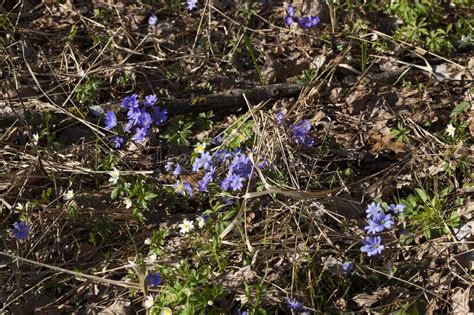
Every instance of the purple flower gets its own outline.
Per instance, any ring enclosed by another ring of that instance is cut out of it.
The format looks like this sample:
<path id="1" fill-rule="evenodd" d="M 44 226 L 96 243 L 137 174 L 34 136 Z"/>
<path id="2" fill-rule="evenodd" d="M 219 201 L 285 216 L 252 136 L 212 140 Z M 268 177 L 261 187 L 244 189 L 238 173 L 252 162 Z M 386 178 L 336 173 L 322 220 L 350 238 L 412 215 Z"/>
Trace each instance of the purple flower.
<path id="1" fill-rule="evenodd" d="M 187 9 L 190 11 L 194 9 L 195 9 L 195 8 L 197 5 L 197 0 L 187 0 Z"/>
<path id="2" fill-rule="evenodd" d="M 383 211 L 372 216 L 372 217 L 373 218 L 368 220 L 368 225 L 364 229 L 368 231 L 369 234 L 374 234 L 380 232 L 382 232 L 385 228 L 388 229 L 392 228 L 394 224 L 394 222 L 391 214 L 384 214 Z"/>
<path id="3" fill-rule="evenodd" d="M 320 18 L 317 16 L 312 16 L 310 17 L 311 23 L 311 27 L 313 27 L 318 26 L 316 25 L 320 22 Z"/>
<path id="4" fill-rule="evenodd" d="M 121 106 L 126 109 L 137 108 L 139 107 L 138 95 L 137 94 L 133 94 L 133 95 L 125 97 L 122 102 Z"/>
<path id="5" fill-rule="evenodd" d="M 295 299 L 288 298 L 287 303 L 288 307 L 292 310 L 298 310 L 302 308 L 303 307 L 303 303 Z"/>
<path id="6" fill-rule="evenodd" d="M 129 120 L 124 126 L 123 131 L 129 133 L 127 132 L 131 132 L 130 131 L 135 124 L 135 121 L 131 120 Z"/>
<path id="7" fill-rule="evenodd" d="M 373 202 L 367 206 L 367 211 L 366 209 L 367 217 L 368 218 L 374 217 L 382 213 L 382 209 L 378 203 Z"/>
<path id="8" fill-rule="evenodd" d="M 177 177 L 181 174 L 182 170 L 182 169 L 179 163 L 178 163 L 173 171 L 173 176 Z"/>
<path id="9" fill-rule="evenodd" d="M 153 118 L 155 122 L 158 126 L 164 123 L 168 118 L 168 114 L 167 109 L 160 110 L 160 108 L 155 106 L 153 108 Z"/>
<path id="10" fill-rule="evenodd" d="M 107 111 L 105 114 L 104 120 L 105 124 L 105 129 L 109 130 L 113 128 L 117 125 L 117 118 L 114 112 L 112 111 Z"/>
<path id="11" fill-rule="evenodd" d="M 132 140 L 142 143 L 145 138 L 148 130 L 148 128 L 142 127 L 143 128 L 138 127 L 137 129 L 136 127 L 136 132 L 134 136 L 133 135 Z"/>
<path id="12" fill-rule="evenodd" d="M 137 123 L 141 115 L 141 111 L 137 108 L 132 108 L 128 110 L 127 117 L 128 121 L 132 121 L 134 125 Z"/>
<path id="13" fill-rule="evenodd" d="M 198 181 L 198 187 L 199 191 L 204 192 L 208 191 L 207 190 L 208 184 L 213 181 L 213 173 L 211 172 L 206 172 L 202 179 Z"/>
<path id="14" fill-rule="evenodd" d="M 231 157 L 232 155 L 226 150 L 225 149 L 221 149 L 221 150 L 216 151 L 213 156 L 217 163 L 221 163 L 225 161 L 226 159 Z"/>
<path id="15" fill-rule="evenodd" d="M 248 310 L 244 310 L 238 309 L 237 311 L 237 315 L 249 315 L 249 314 Z"/>
<path id="16" fill-rule="evenodd" d="M 152 106 L 156 103 L 157 99 L 156 95 L 152 94 L 154 95 L 150 95 L 146 96 L 144 101 L 143 104 L 145 107 Z M 156 19 L 156 16 L 155 17 Z"/>
<path id="17" fill-rule="evenodd" d="M 229 186 L 232 190 L 233 191 L 237 191 L 243 188 L 243 183 L 245 180 L 245 179 L 236 174 L 233 174 L 229 176 Z"/>
<path id="18" fill-rule="evenodd" d="M 149 272 L 146 277 L 145 280 L 148 286 L 154 286 L 156 287 L 162 283 L 162 279 L 160 273 L 158 272 Z"/>
<path id="19" fill-rule="evenodd" d="M 375 234 L 383 231 L 384 227 L 385 226 L 381 225 L 379 221 L 372 220 L 368 220 L 368 224 L 365 228 L 364 226 L 364 230 L 366 230 L 368 234 Z"/>
<path id="20" fill-rule="evenodd" d="M 292 137 L 297 144 L 302 144 L 305 146 L 311 146 L 314 144 L 314 140 L 308 134 L 311 128 L 311 123 L 307 120 L 301 120 L 292 126 Z"/>
<path id="21" fill-rule="evenodd" d="M 150 26 L 155 27 L 157 23 L 158 19 L 156 15 L 155 14 L 151 14 L 148 20 L 149 27 Z"/>
<path id="22" fill-rule="evenodd" d="M 229 189 L 231 178 L 230 180 L 230 176 L 228 176 L 222 180 L 219 185 L 220 185 L 220 187 L 223 191 L 227 191 Z"/>
<path id="23" fill-rule="evenodd" d="M 138 123 L 140 127 L 142 127 L 149 128 L 151 125 L 153 121 L 152 116 L 146 110 L 142 110 L 140 115 L 138 118 Z"/>
<path id="24" fill-rule="evenodd" d="M 299 19 L 299 26 L 303 29 L 308 29 L 312 27 L 312 22 L 310 17 L 304 16 Z"/>
<path id="25" fill-rule="evenodd" d="M 195 159 L 193 164 L 192 167 L 193 172 L 197 172 L 199 169 L 203 168 L 207 170 L 212 166 L 212 157 L 208 152 L 205 152 L 201 153 L 201 156 Z"/>
<path id="26" fill-rule="evenodd" d="M 403 213 L 406 207 L 406 205 L 400 204 L 390 204 L 388 208 L 388 210 L 394 212 L 395 214 L 402 213 Z"/>
<path id="27" fill-rule="evenodd" d="M 123 138 L 119 136 L 113 136 L 111 139 L 111 143 L 113 144 L 115 149 L 119 149 L 123 144 L 124 142 L 124 138 Z"/>
<path id="28" fill-rule="evenodd" d="M 287 14 L 284 19 L 284 23 L 288 26 L 291 26 L 297 19 L 294 17 L 295 11 L 294 7 L 290 4 L 289 4 L 287 8 Z"/>
<path id="29" fill-rule="evenodd" d="M 15 238 L 21 240 L 21 239 L 25 239 L 27 238 L 29 233 L 30 227 L 23 222 L 22 221 L 18 221 L 14 223 L 13 226 L 12 232 L 13 232 Z"/>
<path id="30" fill-rule="evenodd" d="M 239 176 L 240 177 L 248 178 L 250 175 L 252 171 L 252 167 L 253 165 L 251 159 L 247 155 L 243 154 L 237 154 L 233 159 L 231 164 L 229 168 L 229 174 L 235 174 Z"/>
<path id="31" fill-rule="evenodd" d="M 282 124 L 284 119 L 284 115 L 285 116 L 283 112 L 281 111 L 279 112 L 278 112 L 276 116 L 276 121 L 277 119 L 278 124 Z"/>
<path id="32" fill-rule="evenodd" d="M 219 145 L 223 142 L 224 138 L 222 135 L 220 135 L 216 137 L 211 140 L 211 144 L 215 145 Z"/>
<path id="33" fill-rule="evenodd" d="M 366 252 L 369 257 L 377 255 L 381 253 L 385 246 L 381 244 L 381 237 L 379 236 L 372 237 L 368 236 L 361 242 L 363 242 L 363 246 L 361 248 L 361 252 Z"/>
<path id="34" fill-rule="evenodd" d="M 350 272 L 353 268 L 354 267 L 354 263 L 353 262 L 347 261 L 348 262 L 344 262 L 342 268 L 345 273 L 346 273 Z"/>

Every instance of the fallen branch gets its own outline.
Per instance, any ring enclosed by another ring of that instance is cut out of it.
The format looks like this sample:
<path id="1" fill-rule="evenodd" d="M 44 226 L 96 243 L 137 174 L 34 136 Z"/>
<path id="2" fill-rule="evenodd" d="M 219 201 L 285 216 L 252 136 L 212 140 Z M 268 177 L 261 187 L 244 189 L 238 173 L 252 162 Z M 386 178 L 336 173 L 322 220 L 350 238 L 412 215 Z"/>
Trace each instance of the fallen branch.
<path id="1" fill-rule="evenodd" d="M 302 85 L 292 84 L 272 84 L 274 85 L 260 86 L 250 89 L 235 89 L 222 94 L 198 96 L 186 99 L 163 99 L 158 101 L 157 105 L 166 108 L 170 115 L 189 113 L 197 113 L 209 111 L 218 111 L 223 110 L 236 111 L 247 107 L 243 94 L 245 95 L 250 103 L 255 104 L 273 99 L 278 99 L 286 97 L 294 97 L 298 96 L 302 89 Z M 41 124 L 44 120 L 46 115 L 50 114 L 53 123 L 63 120 L 68 117 L 58 107 L 35 99 L 12 103 L 0 102 L 0 129 L 11 126 L 18 121 L 23 124 L 27 123 L 31 125 Z M 92 122 L 97 122 L 106 110 L 111 110 L 120 111 L 120 104 L 118 102 L 99 105 L 89 106 L 86 114 L 76 113 L 76 108 L 72 107 L 68 109 L 68 111 Z"/>

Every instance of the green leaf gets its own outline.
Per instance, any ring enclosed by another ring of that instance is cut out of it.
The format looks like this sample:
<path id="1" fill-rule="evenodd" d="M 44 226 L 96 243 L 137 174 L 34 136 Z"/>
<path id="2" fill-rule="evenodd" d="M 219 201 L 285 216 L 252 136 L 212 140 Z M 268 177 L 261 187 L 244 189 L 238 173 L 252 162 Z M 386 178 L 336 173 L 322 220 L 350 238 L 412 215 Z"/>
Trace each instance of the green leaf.
<path id="1" fill-rule="evenodd" d="M 420 199 L 424 202 L 426 202 L 430 199 L 429 197 L 423 189 L 419 188 L 415 188 L 415 192 Z"/>
<path id="2" fill-rule="evenodd" d="M 461 102 L 453 109 L 450 115 L 450 117 L 455 118 L 461 113 L 464 112 L 468 112 L 471 106 L 470 105 L 468 102 Z"/>

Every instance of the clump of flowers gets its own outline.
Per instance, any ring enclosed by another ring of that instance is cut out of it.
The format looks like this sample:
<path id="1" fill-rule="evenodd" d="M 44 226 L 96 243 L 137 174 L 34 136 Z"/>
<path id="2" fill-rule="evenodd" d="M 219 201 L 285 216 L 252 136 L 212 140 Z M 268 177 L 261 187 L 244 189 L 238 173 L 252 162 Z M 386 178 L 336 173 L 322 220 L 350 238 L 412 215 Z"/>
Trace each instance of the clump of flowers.
<path id="1" fill-rule="evenodd" d="M 376 234 L 392 228 L 395 224 L 392 214 L 384 212 L 380 204 L 373 202 L 369 204 L 366 210 L 367 218 L 367 224 L 364 228 L 368 234 L 362 242 L 363 246 L 361 247 L 361 251 L 366 253 L 369 257 L 381 254 L 382 250 L 386 247 L 382 243 L 381 237 L 374 234 Z M 387 210 L 392 212 L 396 214 L 401 213 L 404 211 L 405 206 L 401 204 L 391 204 Z"/>
<path id="2" fill-rule="evenodd" d="M 125 140 L 124 134 L 134 131 L 134 133 L 131 139 L 137 142 L 143 142 L 146 137 L 149 130 L 154 123 L 158 127 L 168 119 L 168 114 L 166 109 L 161 109 L 157 106 L 155 106 L 157 99 L 156 95 L 149 95 L 144 98 L 144 100 L 140 101 L 137 94 L 125 97 L 122 101 L 121 106 L 122 109 L 127 111 L 127 121 L 122 129 L 121 135 L 118 135 L 111 138 L 111 143 L 115 149 L 119 149 L 124 144 Z M 112 130 L 118 126 L 118 120 L 115 112 L 111 111 L 106 111 L 104 119 L 105 129 Z"/>
<path id="3" fill-rule="evenodd" d="M 291 5 L 289 4 L 287 8 L 287 14 L 284 18 L 284 21 L 285 25 L 290 26 L 295 23 L 296 23 L 303 29 L 309 29 L 314 27 L 318 25 L 321 19 L 317 16 L 301 16 L 299 17 L 295 15 L 295 8 Z"/>

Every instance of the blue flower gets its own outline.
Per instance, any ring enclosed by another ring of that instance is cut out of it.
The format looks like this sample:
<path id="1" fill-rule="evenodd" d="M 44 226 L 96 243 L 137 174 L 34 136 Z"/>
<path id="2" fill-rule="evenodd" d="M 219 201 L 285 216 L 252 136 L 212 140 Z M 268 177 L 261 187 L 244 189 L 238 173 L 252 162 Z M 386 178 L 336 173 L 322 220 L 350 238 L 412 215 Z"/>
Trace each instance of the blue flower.
<path id="1" fill-rule="evenodd" d="M 229 168 L 229 174 L 235 174 L 239 176 L 240 177 L 248 178 L 250 175 L 252 171 L 252 167 L 253 165 L 251 159 L 247 155 L 238 153 L 233 159 Z"/>
<path id="2" fill-rule="evenodd" d="M 129 120 L 124 126 L 123 131 L 129 133 L 127 132 L 131 132 L 130 131 L 135 124 L 135 121 L 131 120 Z"/>
<path id="3" fill-rule="evenodd" d="M 249 315 L 249 314 L 248 310 L 244 310 L 238 309 L 237 311 L 237 315 Z"/>
<path id="4" fill-rule="evenodd" d="M 119 136 L 113 136 L 111 139 L 111 143 L 113 144 L 115 149 L 119 149 L 123 144 L 124 142 L 124 138 L 123 138 Z"/>
<path id="5" fill-rule="evenodd" d="M 22 221 L 18 221 L 14 223 L 13 226 L 12 232 L 13 232 L 15 238 L 21 240 L 21 239 L 25 239 L 27 238 L 29 233 L 30 227 L 23 222 Z"/>
<path id="6" fill-rule="evenodd" d="M 302 308 L 303 307 L 303 303 L 295 299 L 288 298 L 287 303 L 288 307 L 292 310 L 298 310 Z"/>
<path id="7" fill-rule="evenodd" d="M 406 207 L 406 205 L 400 204 L 390 204 L 388 208 L 388 210 L 394 212 L 395 214 L 402 213 L 403 213 Z"/>
<path id="8" fill-rule="evenodd" d="M 311 16 L 310 18 L 311 22 L 311 26 L 313 27 L 317 26 L 318 23 L 319 25 L 320 19 L 318 16 Z"/>
<path id="9" fill-rule="evenodd" d="M 373 202 L 367 206 L 367 211 L 366 209 L 367 217 L 368 218 L 374 217 L 382 213 L 382 209 L 378 203 Z"/>
<path id="10" fill-rule="evenodd" d="M 187 0 L 187 9 L 190 11 L 194 9 L 195 9 L 195 8 L 197 5 L 197 0 Z"/>
<path id="11" fill-rule="evenodd" d="M 228 150 L 223 149 L 216 151 L 213 155 L 213 157 L 216 161 L 217 163 L 221 163 L 225 161 L 228 157 L 229 158 L 233 156 L 227 151 Z"/>
<path id="12" fill-rule="evenodd" d="M 149 128 L 151 125 L 153 121 L 152 116 L 146 110 L 142 110 L 140 115 L 138 118 L 138 123 L 140 127 L 142 127 Z"/>
<path id="13" fill-rule="evenodd" d="M 353 268 L 354 267 L 354 263 L 349 261 L 345 262 L 344 262 L 342 266 L 343 271 L 346 273 L 350 272 Z"/>
<path id="14" fill-rule="evenodd" d="M 156 95 L 152 94 L 154 95 L 150 95 L 146 96 L 144 101 L 143 104 L 145 107 L 152 106 L 156 103 L 157 99 Z"/>
<path id="15" fill-rule="evenodd" d="M 233 191 L 237 191 L 243 188 L 243 183 L 245 180 L 245 179 L 236 174 L 233 174 L 229 176 L 229 186 L 232 190 Z"/>
<path id="16" fill-rule="evenodd" d="M 213 172 L 206 172 L 202 179 L 198 181 L 198 187 L 199 191 L 204 192 L 208 191 L 207 190 L 208 184 L 213 181 Z"/>
<path id="17" fill-rule="evenodd" d="M 222 144 L 222 143 L 224 139 L 225 138 L 221 135 L 220 135 L 218 136 L 217 136 L 211 140 L 211 144 L 215 145 L 219 145 Z"/>
<path id="18" fill-rule="evenodd" d="M 288 26 L 291 26 L 295 21 L 296 23 L 297 18 L 294 17 L 295 11 L 294 7 L 290 4 L 289 4 L 287 8 L 287 14 L 284 19 L 284 23 Z"/>
<path id="19" fill-rule="evenodd" d="M 148 129 L 149 128 L 141 127 L 143 128 L 138 127 L 137 129 L 136 127 L 136 132 L 132 139 L 133 140 L 137 142 L 143 142 L 144 138 L 145 139 Z"/>
<path id="20" fill-rule="evenodd" d="M 125 97 L 122 102 L 121 106 L 126 109 L 137 108 L 139 107 L 138 95 L 137 94 L 133 94 L 133 95 Z"/>
<path id="21" fill-rule="evenodd" d="M 368 236 L 363 241 L 363 245 L 361 248 L 361 252 L 366 252 L 369 257 L 377 255 L 381 253 L 385 246 L 381 244 L 381 237 L 379 236 L 372 237 Z"/>
<path id="22" fill-rule="evenodd" d="M 212 157 L 208 152 L 205 152 L 201 153 L 201 156 L 195 159 L 193 164 L 192 167 L 193 172 L 197 172 L 199 169 L 203 168 L 207 170 L 212 166 Z"/>
<path id="23" fill-rule="evenodd" d="M 137 123 L 141 115 L 141 113 L 140 109 L 136 108 L 130 108 L 127 114 L 127 117 L 128 121 L 132 121 L 134 125 L 135 124 Z"/>
<path id="24" fill-rule="evenodd" d="M 308 135 L 309 130 L 310 132 L 311 127 L 311 123 L 307 120 L 301 120 L 292 126 L 292 137 L 297 144 L 302 144 L 305 146 L 311 146 L 315 143 L 312 137 Z"/>
<path id="25" fill-rule="evenodd" d="M 283 112 L 281 111 L 279 112 L 278 112 L 276 116 L 276 121 L 277 119 L 278 124 L 282 124 L 284 120 L 284 116 L 285 116 Z"/>
<path id="26" fill-rule="evenodd" d="M 176 165 L 176 166 L 173 171 L 173 176 L 177 177 L 181 174 L 182 170 L 182 169 L 179 163 L 177 164 Z"/>
<path id="27" fill-rule="evenodd" d="M 312 23 L 311 18 L 307 16 L 304 16 L 299 19 L 299 26 L 303 29 L 308 29 L 312 27 L 313 26 Z"/>
<path id="28" fill-rule="evenodd" d="M 372 217 L 373 218 L 368 220 L 368 224 L 364 229 L 370 234 L 374 234 L 380 232 L 382 232 L 385 228 L 388 229 L 392 228 L 394 224 L 394 222 L 391 214 L 384 214 L 383 211 L 372 216 Z"/>
<path id="29" fill-rule="evenodd" d="M 158 19 L 156 15 L 155 14 L 151 14 L 148 20 L 148 24 L 153 27 L 155 27 L 157 23 Z"/>
<path id="30" fill-rule="evenodd" d="M 112 111 L 107 111 L 105 114 L 104 120 L 105 124 L 105 129 L 109 130 L 113 128 L 117 125 L 117 118 L 114 112 Z"/>
<path id="31" fill-rule="evenodd" d="M 158 272 L 149 272 L 146 277 L 145 280 L 148 286 L 152 286 L 156 287 L 162 283 L 162 281 L 161 274 Z"/>
<path id="32" fill-rule="evenodd" d="M 168 113 L 167 109 L 160 110 L 160 108 L 155 106 L 153 108 L 154 115 L 153 113 L 153 118 L 155 122 L 158 126 L 164 123 L 168 118 Z"/>

